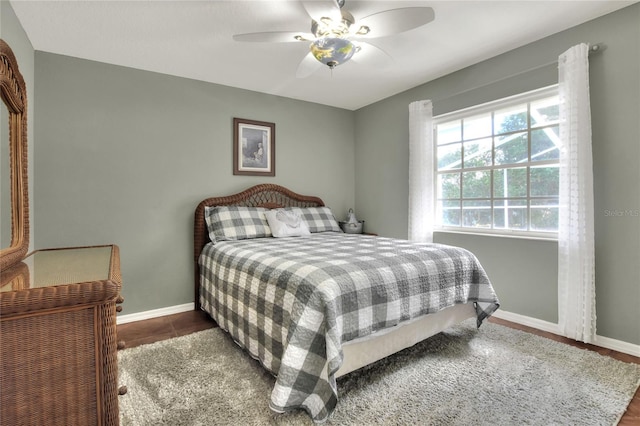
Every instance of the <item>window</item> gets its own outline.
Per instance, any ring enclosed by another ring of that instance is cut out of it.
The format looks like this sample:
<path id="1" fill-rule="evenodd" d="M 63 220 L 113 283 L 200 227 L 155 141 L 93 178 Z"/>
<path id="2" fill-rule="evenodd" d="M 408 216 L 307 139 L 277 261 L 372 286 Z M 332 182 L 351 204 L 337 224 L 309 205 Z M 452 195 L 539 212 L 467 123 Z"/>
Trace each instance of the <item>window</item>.
<path id="1" fill-rule="evenodd" d="M 436 195 L 436 225 L 441 228 L 508 234 L 557 234 L 558 226 L 559 167 L 559 101 L 557 85 L 434 118 L 434 138 L 437 164 Z"/>

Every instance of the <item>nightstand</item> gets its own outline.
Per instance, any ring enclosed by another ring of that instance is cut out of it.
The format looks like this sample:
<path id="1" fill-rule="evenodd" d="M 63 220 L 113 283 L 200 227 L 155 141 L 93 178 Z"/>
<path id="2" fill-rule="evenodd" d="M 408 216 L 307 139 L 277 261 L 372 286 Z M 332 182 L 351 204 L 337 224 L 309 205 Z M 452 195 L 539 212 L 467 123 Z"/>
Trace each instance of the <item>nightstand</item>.
<path id="1" fill-rule="evenodd" d="M 16 265 L 2 272 L 0 279 L 0 403 L 1 410 L 0 424 L 95 425 L 117 425 L 119 421 L 118 411 L 116 313 L 122 303 L 119 249 L 116 245 L 39 250 L 30 254 Z"/>

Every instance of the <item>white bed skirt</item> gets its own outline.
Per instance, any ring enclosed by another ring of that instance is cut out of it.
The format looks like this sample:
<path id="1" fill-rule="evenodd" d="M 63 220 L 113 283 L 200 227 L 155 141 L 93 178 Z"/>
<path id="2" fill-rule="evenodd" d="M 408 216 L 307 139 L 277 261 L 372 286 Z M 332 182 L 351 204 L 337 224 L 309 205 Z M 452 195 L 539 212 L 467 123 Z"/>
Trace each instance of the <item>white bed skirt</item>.
<path id="1" fill-rule="evenodd" d="M 347 342 L 342 345 L 344 360 L 342 365 L 336 374 L 336 378 L 344 375 L 407 348 L 444 330 L 466 319 L 477 316 L 473 303 L 454 305 L 436 313 L 423 316 L 389 329 L 383 329 L 369 336 Z"/>

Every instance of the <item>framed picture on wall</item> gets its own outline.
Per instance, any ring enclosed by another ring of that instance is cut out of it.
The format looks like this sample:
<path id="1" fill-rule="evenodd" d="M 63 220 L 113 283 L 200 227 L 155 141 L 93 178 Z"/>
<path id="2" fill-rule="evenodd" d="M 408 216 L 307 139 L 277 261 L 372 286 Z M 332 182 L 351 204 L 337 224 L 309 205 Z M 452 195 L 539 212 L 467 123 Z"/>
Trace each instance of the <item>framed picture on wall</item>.
<path id="1" fill-rule="evenodd" d="M 234 129 L 233 146 L 233 174 L 238 175 L 275 176 L 275 124 L 267 122 L 251 120 L 239 118 L 233 118 Z"/>

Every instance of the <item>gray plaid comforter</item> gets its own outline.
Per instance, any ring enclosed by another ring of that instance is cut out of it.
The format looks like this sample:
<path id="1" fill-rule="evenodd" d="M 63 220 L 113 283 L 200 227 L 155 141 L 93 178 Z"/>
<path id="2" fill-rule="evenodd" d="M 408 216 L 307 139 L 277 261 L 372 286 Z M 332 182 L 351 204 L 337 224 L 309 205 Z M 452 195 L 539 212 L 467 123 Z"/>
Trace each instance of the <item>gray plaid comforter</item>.
<path id="1" fill-rule="evenodd" d="M 327 232 L 314 234 L 307 238 L 262 238 L 222 242 L 206 246 L 199 260 L 201 268 L 201 304 L 223 329 L 227 330 L 236 342 L 249 352 L 277 377 L 270 404 L 274 411 L 281 412 L 301 407 L 307 411 L 315 421 L 325 421 L 337 404 L 336 372 L 342 364 L 341 343 L 364 336 L 425 314 L 434 313 L 455 304 L 475 302 L 478 326 L 499 307 L 499 302 L 485 272 L 474 255 L 465 249 L 437 244 L 420 244 L 402 240 L 360 235 Z"/>

